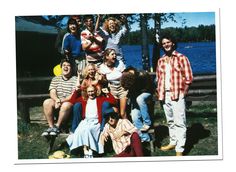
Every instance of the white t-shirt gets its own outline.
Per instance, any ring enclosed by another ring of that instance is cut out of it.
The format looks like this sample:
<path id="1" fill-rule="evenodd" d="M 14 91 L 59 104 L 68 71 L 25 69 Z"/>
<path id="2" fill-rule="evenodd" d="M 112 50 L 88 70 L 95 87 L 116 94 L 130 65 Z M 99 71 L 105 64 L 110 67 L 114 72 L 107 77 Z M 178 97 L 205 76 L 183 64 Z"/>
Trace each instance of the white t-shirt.
<path id="1" fill-rule="evenodd" d="M 107 80 L 110 81 L 119 81 L 120 77 L 121 79 L 122 73 L 124 70 L 126 68 L 124 63 L 120 60 L 118 61 L 117 61 L 114 68 L 113 69 L 112 71 L 110 68 L 109 68 L 104 64 L 103 63 L 100 67 L 100 73 L 103 73 L 101 74 L 106 75 Z"/>
<path id="2" fill-rule="evenodd" d="M 165 63 L 166 66 L 165 67 L 166 71 L 165 69 L 165 90 L 170 90 L 171 82 L 170 84 L 171 71 L 171 67 L 170 63 Z"/>
<path id="3" fill-rule="evenodd" d="M 92 118 L 96 118 L 98 117 L 97 110 L 97 104 L 96 97 L 95 99 L 91 100 L 93 99 L 88 99 L 87 102 L 85 114 L 85 116 L 87 119 Z"/>

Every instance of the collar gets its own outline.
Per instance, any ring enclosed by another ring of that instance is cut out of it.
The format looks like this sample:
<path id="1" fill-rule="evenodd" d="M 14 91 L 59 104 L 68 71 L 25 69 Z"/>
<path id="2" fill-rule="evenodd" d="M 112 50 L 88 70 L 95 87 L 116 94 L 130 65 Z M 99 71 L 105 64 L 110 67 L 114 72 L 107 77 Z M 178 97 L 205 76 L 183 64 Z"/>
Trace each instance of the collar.
<path id="1" fill-rule="evenodd" d="M 171 59 L 173 57 L 177 57 L 179 53 L 175 50 L 174 50 L 171 55 Z M 163 55 L 162 57 L 168 58 L 166 56 L 168 55 L 164 54 Z"/>
<path id="2" fill-rule="evenodd" d="M 68 81 L 71 77 L 70 75 L 70 77 L 66 77 L 63 75 L 61 75 L 61 76 L 64 81 Z"/>

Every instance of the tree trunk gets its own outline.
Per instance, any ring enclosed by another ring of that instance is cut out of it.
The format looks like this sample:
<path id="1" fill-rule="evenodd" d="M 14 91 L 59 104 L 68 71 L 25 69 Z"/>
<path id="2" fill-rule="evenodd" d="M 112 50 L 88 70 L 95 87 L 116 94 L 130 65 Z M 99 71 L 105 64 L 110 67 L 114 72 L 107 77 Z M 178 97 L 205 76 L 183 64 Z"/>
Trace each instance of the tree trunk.
<path id="1" fill-rule="evenodd" d="M 152 68 L 155 72 L 156 68 L 157 62 L 160 57 L 160 46 L 161 48 L 159 41 L 160 32 L 161 28 L 160 21 L 160 14 L 155 14 L 154 17 L 155 36 L 156 38 L 153 45 L 153 49 L 152 64 Z"/>
<path id="2" fill-rule="evenodd" d="M 140 26 L 141 30 L 142 46 L 142 59 L 143 69 L 147 71 L 150 71 L 150 67 L 149 52 L 148 43 L 148 39 L 147 34 L 148 36 L 147 29 L 147 14 L 140 14 Z"/>

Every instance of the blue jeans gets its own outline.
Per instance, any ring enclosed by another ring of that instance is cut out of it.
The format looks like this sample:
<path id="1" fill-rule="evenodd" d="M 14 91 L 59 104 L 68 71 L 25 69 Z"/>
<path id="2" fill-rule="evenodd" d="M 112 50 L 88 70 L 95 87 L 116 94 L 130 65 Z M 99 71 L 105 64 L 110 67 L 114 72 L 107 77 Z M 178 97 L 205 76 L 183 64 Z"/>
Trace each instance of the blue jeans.
<path id="1" fill-rule="evenodd" d="M 82 118 L 82 104 L 78 102 L 79 103 L 75 103 L 73 106 L 73 117 L 72 122 L 71 131 L 73 134 L 75 130 L 80 122 Z"/>
<path id="2" fill-rule="evenodd" d="M 102 116 L 101 131 L 102 131 L 106 123 L 106 118 L 108 117 L 107 114 L 113 112 L 114 112 L 114 110 L 110 103 L 108 102 L 103 102 L 102 107 Z"/>
<path id="3" fill-rule="evenodd" d="M 151 94 L 149 93 L 143 93 L 139 95 L 135 100 L 131 100 L 131 114 L 132 120 L 135 126 L 139 131 L 143 126 L 145 124 L 150 126 L 151 125 L 151 121 L 148 109 L 147 101 L 151 98 Z M 139 135 L 142 141 L 150 141 L 150 137 L 148 133 L 145 133 L 139 132 Z"/>

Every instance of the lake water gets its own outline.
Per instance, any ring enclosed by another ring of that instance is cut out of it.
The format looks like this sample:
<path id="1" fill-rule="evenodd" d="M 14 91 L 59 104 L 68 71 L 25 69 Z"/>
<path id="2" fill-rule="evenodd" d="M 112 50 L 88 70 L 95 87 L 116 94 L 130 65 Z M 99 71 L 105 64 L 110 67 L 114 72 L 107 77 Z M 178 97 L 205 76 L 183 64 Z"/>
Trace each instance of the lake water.
<path id="1" fill-rule="evenodd" d="M 52 68 L 60 62 L 60 56 L 54 46 L 55 44 L 56 35 L 48 34 L 41 34 L 33 32 L 16 32 L 16 49 L 17 71 L 17 76 L 54 76 Z M 191 63 L 192 68 L 194 74 L 216 73 L 216 51 L 215 42 L 197 42 L 193 43 L 178 43 L 178 51 L 188 57 Z M 127 65 L 131 65 L 139 69 L 142 69 L 141 46 L 139 45 L 126 45 L 122 46 L 126 61 Z M 150 57 L 152 56 L 153 46 L 151 45 L 149 46 L 150 52 Z M 151 58 L 150 58 L 150 65 L 152 60 Z"/>
<path id="2" fill-rule="evenodd" d="M 212 74 L 216 73 L 216 47 L 215 42 L 197 42 L 193 43 L 178 43 L 178 46 L 177 51 L 187 56 L 191 64 L 192 69 L 194 74 Z M 125 57 L 127 65 L 131 65 L 137 68 L 142 69 L 141 47 L 141 46 L 136 45 L 128 46 L 126 45 L 122 47 Z M 150 52 L 150 57 L 153 57 L 152 56 L 152 45 L 149 46 Z M 151 63 L 151 58 L 150 59 L 150 65 Z M 163 52 L 160 53 L 163 54 Z"/>

